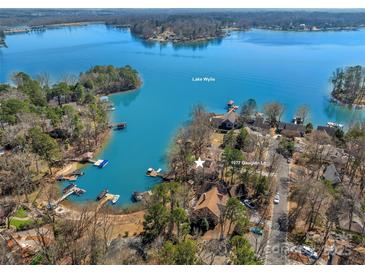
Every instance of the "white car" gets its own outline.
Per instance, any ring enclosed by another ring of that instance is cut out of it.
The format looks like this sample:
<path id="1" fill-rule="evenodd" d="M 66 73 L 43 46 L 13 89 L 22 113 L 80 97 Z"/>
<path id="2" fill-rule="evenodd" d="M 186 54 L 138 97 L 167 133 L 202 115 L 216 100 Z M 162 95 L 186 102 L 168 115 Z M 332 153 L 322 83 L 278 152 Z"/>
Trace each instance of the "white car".
<path id="1" fill-rule="evenodd" d="M 279 204 L 280 202 L 280 196 L 277 194 L 276 194 L 273 201 L 274 201 L 274 204 Z"/>
<path id="2" fill-rule="evenodd" d="M 302 247 L 301 245 L 301 250 L 302 254 L 306 255 L 307 256 L 312 259 L 316 259 L 318 258 L 318 254 L 310 247 L 303 245 Z"/>

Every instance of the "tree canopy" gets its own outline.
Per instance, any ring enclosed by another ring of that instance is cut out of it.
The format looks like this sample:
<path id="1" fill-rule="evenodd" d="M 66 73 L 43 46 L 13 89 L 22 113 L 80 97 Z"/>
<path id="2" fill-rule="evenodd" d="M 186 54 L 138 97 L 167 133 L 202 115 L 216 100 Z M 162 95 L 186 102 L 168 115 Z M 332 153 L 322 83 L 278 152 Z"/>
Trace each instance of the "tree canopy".
<path id="1" fill-rule="evenodd" d="M 339 101 L 346 104 L 354 104 L 365 105 L 365 68 L 359 65 L 343 68 L 339 68 L 335 71 L 330 79 L 332 86 L 332 96 Z"/>
<path id="2" fill-rule="evenodd" d="M 141 84 L 141 81 L 136 70 L 129 66 L 122 67 L 118 68 L 111 66 L 96 66 L 90 69 L 84 73 L 81 73 L 80 78 L 81 83 L 86 89 L 94 91 L 96 94 L 101 93 L 105 94 L 135 89 Z"/>

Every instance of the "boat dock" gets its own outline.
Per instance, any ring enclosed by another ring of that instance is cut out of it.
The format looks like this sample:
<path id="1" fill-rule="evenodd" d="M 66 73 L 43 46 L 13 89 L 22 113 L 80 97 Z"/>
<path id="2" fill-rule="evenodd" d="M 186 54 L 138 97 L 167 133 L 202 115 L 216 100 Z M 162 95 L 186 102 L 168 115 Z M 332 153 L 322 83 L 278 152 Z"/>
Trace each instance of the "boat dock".
<path id="1" fill-rule="evenodd" d="M 97 205 L 97 210 L 98 210 L 107 203 L 110 202 L 113 204 L 115 204 L 118 200 L 120 196 L 121 195 L 117 195 L 106 193 L 103 198 L 102 197 L 99 201 L 98 207 Z"/>
<path id="2" fill-rule="evenodd" d="M 108 189 L 104 189 L 104 190 L 100 192 L 96 198 L 96 201 L 99 201 L 103 199 L 106 195 L 107 193 L 108 195 Z"/>
<path id="3" fill-rule="evenodd" d="M 229 107 L 227 112 L 229 113 L 234 112 L 239 108 L 237 105 L 233 105 L 232 107 Z"/>
<path id="4" fill-rule="evenodd" d="M 104 160 L 100 159 L 96 161 L 93 161 L 91 160 L 94 166 L 96 166 L 100 168 L 102 168 L 106 166 L 109 162 L 108 160 Z"/>
<path id="5" fill-rule="evenodd" d="M 63 176 L 60 176 L 56 178 L 59 181 L 75 181 L 79 178 L 78 177 L 77 175 L 67 175 Z"/>
<path id="6" fill-rule="evenodd" d="M 125 122 L 119 122 L 121 123 L 111 124 L 110 127 L 115 129 L 116 130 L 121 130 L 126 128 L 127 127 L 127 123 Z"/>
<path id="7" fill-rule="evenodd" d="M 79 195 L 85 193 L 86 191 L 80 188 L 79 188 L 75 185 L 71 187 L 62 197 L 58 199 L 55 203 L 56 206 L 68 197 L 73 194 L 75 194 Z"/>
<path id="8" fill-rule="evenodd" d="M 234 112 L 239 108 L 238 106 L 233 103 L 236 103 L 232 100 L 229 100 L 227 103 L 227 111 L 228 113 L 233 112 Z"/>
<path id="9" fill-rule="evenodd" d="M 146 173 L 147 176 L 152 177 L 163 177 L 163 174 L 161 173 L 162 169 L 160 168 L 156 170 L 152 168 L 148 168 L 147 172 Z"/>

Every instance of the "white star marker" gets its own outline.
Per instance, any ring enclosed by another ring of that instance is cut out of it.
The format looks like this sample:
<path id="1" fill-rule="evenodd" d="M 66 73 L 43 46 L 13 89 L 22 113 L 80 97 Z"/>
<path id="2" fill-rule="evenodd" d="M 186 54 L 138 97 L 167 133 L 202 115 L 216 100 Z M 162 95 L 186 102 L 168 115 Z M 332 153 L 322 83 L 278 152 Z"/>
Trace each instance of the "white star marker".
<path id="1" fill-rule="evenodd" d="M 196 168 L 201 167 L 203 168 L 203 163 L 206 161 L 201 160 L 200 156 L 199 158 L 196 162 L 195 160 L 196 166 Z"/>

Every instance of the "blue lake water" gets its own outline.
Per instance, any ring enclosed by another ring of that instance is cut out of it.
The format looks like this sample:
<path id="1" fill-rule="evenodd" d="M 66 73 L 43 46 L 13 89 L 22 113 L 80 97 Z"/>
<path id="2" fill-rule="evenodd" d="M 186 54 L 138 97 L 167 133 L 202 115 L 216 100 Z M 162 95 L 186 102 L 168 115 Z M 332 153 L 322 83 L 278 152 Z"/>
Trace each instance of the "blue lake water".
<path id="1" fill-rule="evenodd" d="M 163 168 L 165 154 L 172 137 L 178 128 L 189 119 L 189 113 L 194 105 L 201 103 L 210 111 L 223 112 L 226 103 L 230 98 L 239 103 L 253 97 L 261 107 L 266 102 L 275 100 L 284 103 L 286 111 L 283 119 L 290 119 L 299 105 L 306 104 L 311 107 L 311 121 L 317 125 L 332 121 L 348 124 L 359 119 L 364 119 L 364 111 L 356 111 L 330 103 L 329 98 L 330 87 L 328 78 L 337 67 L 359 64 L 365 65 L 365 30 L 346 32 L 276 32 L 260 30 L 254 30 L 247 32 L 236 32 L 224 39 L 198 45 L 177 47 L 155 43 L 146 43 L 132 36 L 128 30 L 119 30 L 101 25 L 53 29 L 40 33 L 19 34 L 8 36 L 6 40 L 8 47 L 0 49 L 0 82 L 9 81 L 11 73 L 22 70 L 33 76 L 47 71 L 55 81 L 68 74 L 77 74 L 95 65 L 105 65 L 110 64 L 118 66 L 131 65 L 139 71 L 143 80 L 143 86 L 137 91 L 112 95 L 111 99 L 117 107 L 110 118 L 114 121 L 128 121 L 127 130 L 113 133 L 110 141 L 98 158 L 107 159 L 111 162 L 102 170 L 89 165 L 85 170 L 86 174 L 78 180 L 77 184 L 88 191 L 85 195 L 74 199 L 78 201 L 93 200 L 103 188 L 108 188 L 111 193 L 120 194 L 119 204 L 129 203 L 132 191 L 144 191 L 157 182 L 143 175 L 148 167 Z M 193 82 L 192 77 L 215 77 L 215 82 Z"/>

